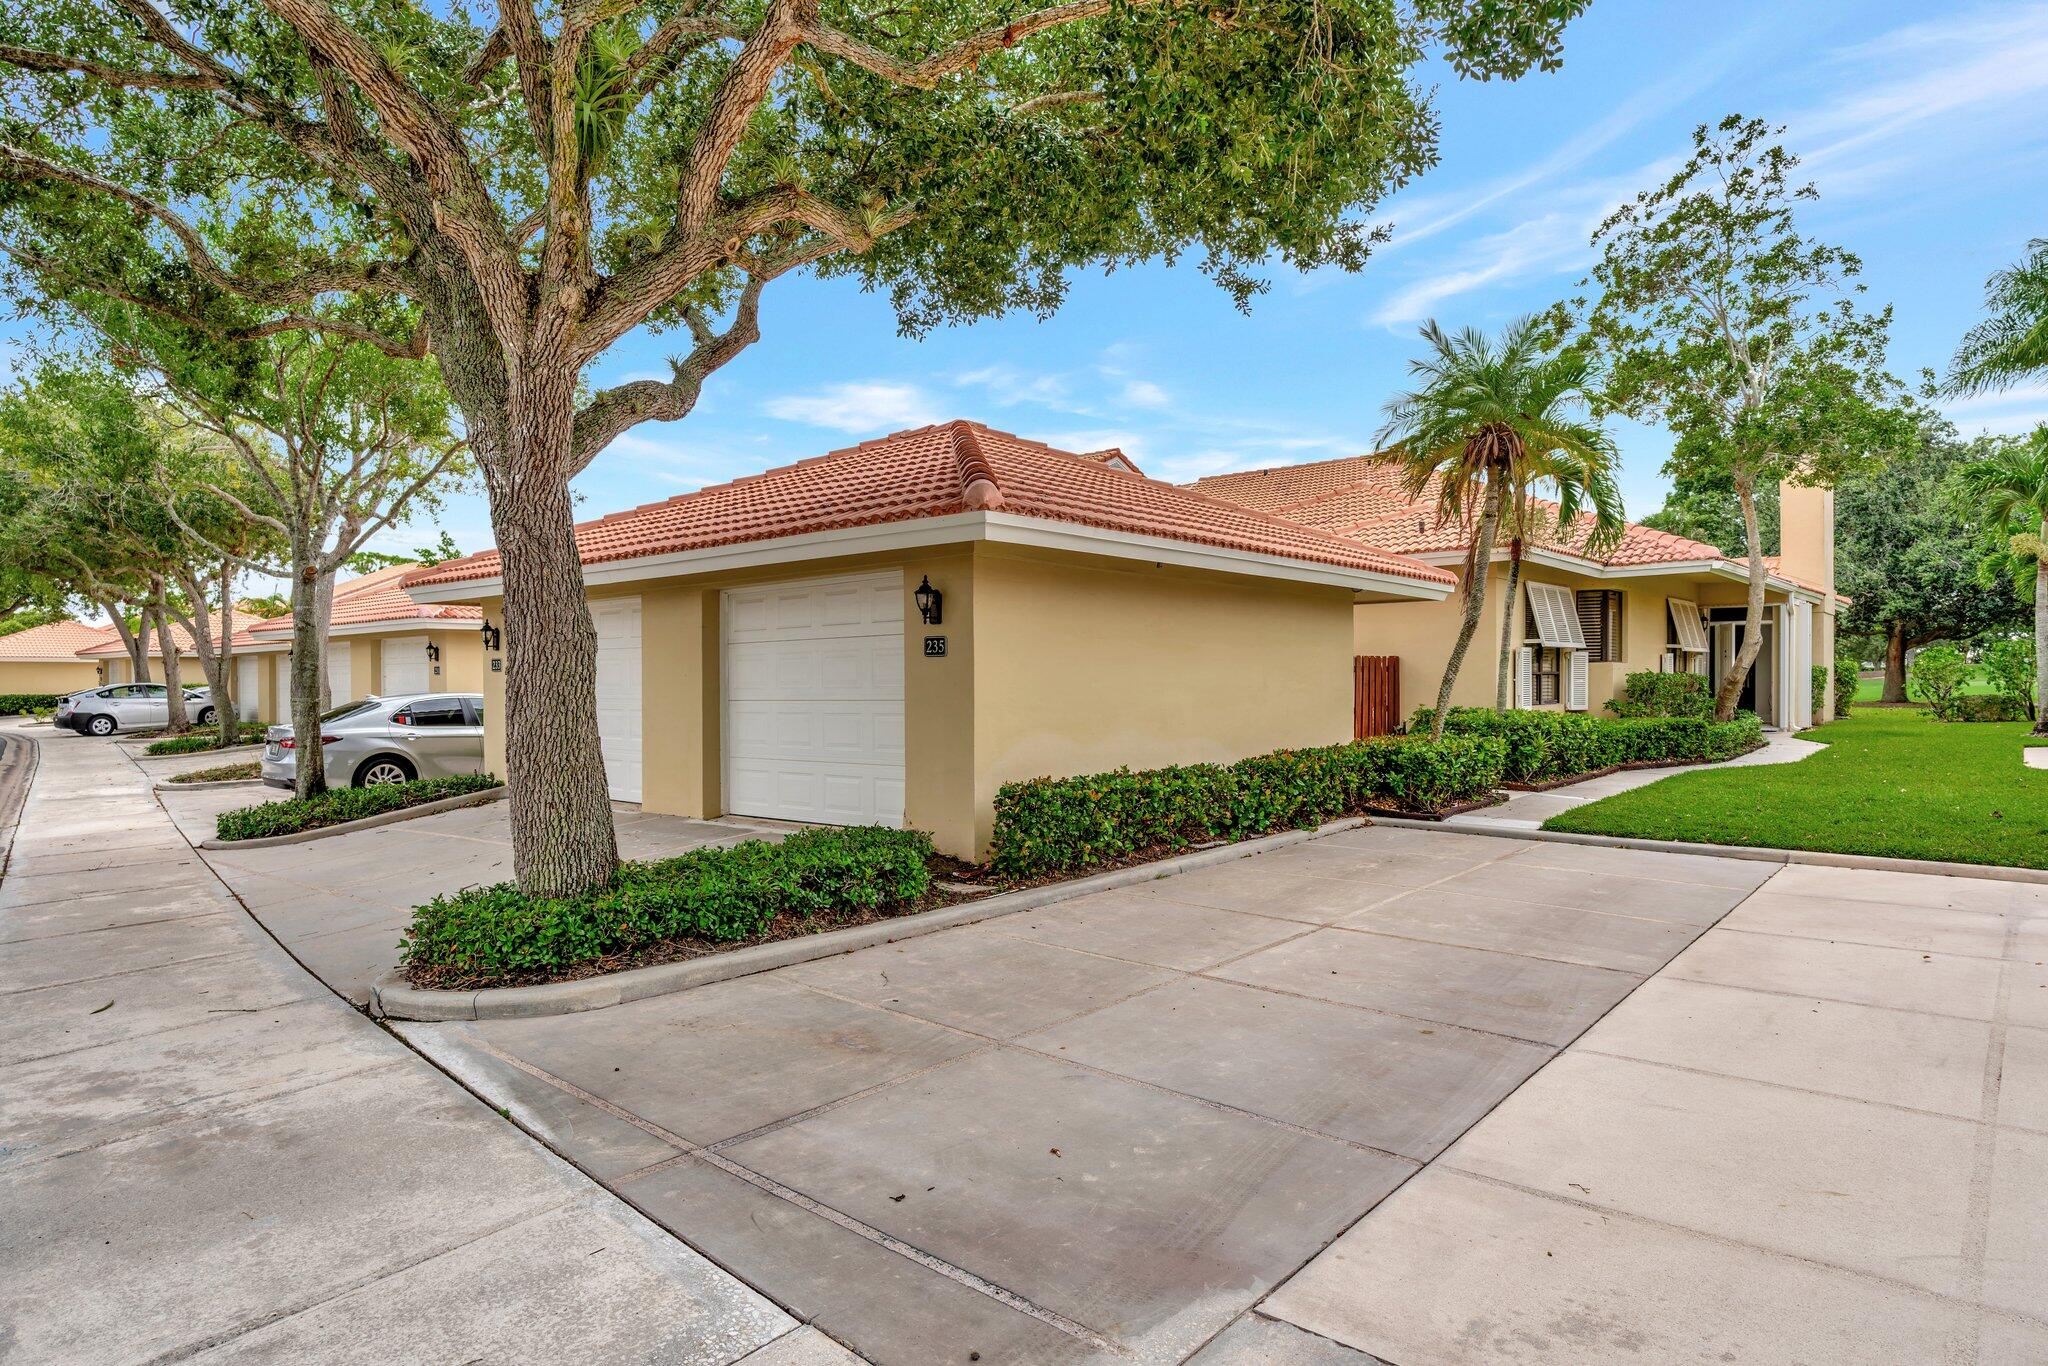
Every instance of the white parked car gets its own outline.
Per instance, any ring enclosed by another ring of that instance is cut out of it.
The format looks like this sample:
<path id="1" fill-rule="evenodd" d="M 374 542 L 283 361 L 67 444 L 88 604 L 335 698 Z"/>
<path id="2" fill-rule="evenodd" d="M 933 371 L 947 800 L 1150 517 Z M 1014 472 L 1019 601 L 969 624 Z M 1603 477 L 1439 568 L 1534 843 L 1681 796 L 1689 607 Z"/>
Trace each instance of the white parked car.
<path id="1" fill-rule="evenodd" d="M 117 731 L 162 727 L 169 722 L 168 687 L 157 683 L 123 683 L 80 691 L 61 698 L 52 722 L 96 737 L 110 735 Z M 210 688 L 183 689 L 188 717 L 196 724 L 205 725 L 213 723 L 216 713 L 210 701 Z"/>

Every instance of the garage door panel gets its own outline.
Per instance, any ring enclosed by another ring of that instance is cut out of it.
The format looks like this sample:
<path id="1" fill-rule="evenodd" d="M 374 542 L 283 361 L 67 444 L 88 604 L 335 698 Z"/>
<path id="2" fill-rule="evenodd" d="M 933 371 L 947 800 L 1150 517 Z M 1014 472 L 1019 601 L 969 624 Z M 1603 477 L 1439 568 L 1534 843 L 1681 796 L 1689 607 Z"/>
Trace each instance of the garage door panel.
<path id="1" fill-rule="evenodd" d="M 628 598 L 592 603 L 592 616 L 597 636 L 596 667 L 596 697 L 599 738 L 611 797 L 621 801 L 641 801 L 643 792 L 642 647 L 640 599 Z"/>
<path id="2" fill-rule="evenodd" d="M 726 715 L 727 806 L 736 814 L 823 823 L 900 825 L 903 818 L 903 620 L 901 575 L 883 574 L 729 591 L 724 599 Z"/>
<path id="3" fill-rule="evenodd" d="M 427 692 L 430 688 L 429 663 L 426 654 L 427 640 L 425 636 L 393 638 L 382 646 L 382 673 L 381 694 L 385 696 L 402 696 Z"/>

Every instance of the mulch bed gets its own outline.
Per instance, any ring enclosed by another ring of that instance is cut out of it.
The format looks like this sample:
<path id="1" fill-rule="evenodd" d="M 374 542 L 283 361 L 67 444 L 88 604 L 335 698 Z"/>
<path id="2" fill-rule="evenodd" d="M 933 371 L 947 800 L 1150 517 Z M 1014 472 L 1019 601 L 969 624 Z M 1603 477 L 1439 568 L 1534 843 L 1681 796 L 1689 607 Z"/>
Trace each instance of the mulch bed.
<path id="1" fill-rule="evenodd" d="M 1506 799 L 1497 791 L 1479 799 L 1457 803 L 1439 809 L 1413 809 L 1390 806 L 1370 806 L 1363 808 L 1362 815 L 1431 821 L 1440 821 L 1459 815 L 1501 804 Z"/>

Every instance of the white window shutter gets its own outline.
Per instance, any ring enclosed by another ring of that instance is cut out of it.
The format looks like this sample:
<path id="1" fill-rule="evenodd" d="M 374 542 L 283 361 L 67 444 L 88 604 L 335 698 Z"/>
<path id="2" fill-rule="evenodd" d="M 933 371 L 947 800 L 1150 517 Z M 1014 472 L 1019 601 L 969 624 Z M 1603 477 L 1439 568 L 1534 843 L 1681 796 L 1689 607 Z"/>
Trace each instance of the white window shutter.
<path id="1" fill-rule="evenodd" d="M 1534 702 L 1534 648 L 1524 645 L 1517 651 L 1516 705 L 1521 708 L 1531 707 Z"/>
<path id="2" fill-rule="evenodd" d="M 1589 653 L 1584 650 L 1570 651 L 1566 709 L 1573 711 L 1587 711 L 1589 707 Z"/>
<path id="3" fill-rule="evenodd" d="M 1531 606 L 1536 620 L 1538 639 L 1544 645 L 1558 648 L 1583 649 L 1587 644 L 1577 615 L 1575 595 L 1570 590 L 1557 585 L 1534 583 L 1529 585 Z"/>

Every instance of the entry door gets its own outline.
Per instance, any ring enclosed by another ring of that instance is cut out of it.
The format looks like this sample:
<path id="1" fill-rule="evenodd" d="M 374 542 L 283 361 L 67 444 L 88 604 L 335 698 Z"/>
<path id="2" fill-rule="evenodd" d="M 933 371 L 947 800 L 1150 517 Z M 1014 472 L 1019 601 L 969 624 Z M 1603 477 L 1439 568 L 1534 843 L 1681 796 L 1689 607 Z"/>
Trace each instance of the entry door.
<path id="1" fill-rule="evenodd" d="M 261 704 L 260 687 L 260 673 L 261 661 L 257 657 L 244 655 L 237 660 L 236 705 L 241 719 L 257 719 Z"/>
<path id="2" fill-rule="evenodd" d="M 427 639 L 424 635 L 387 640 L 382 647 L 382 669 L 381 696 L 392 697 L 420 694 L 429 691 L 429 662 L 426 655 Z"/>
<path id="3" fill-rule="evenodd" d="M 723 605 L 724 643 L 726 805 L 732 813 L 817 823 L 901 825 L 904 817 L 904 593 L 900 572 L 801 582 L 725 592 Z"/>
<path id="4" fill-rule="evenodd" d="M 611 797 L 618 801 L 641 802 L 643 789 L 642 646 L 640 598 L 603 598 L 590 604 L 597 642 L 596 667 L 596 696 L 599 736 Z"/>

